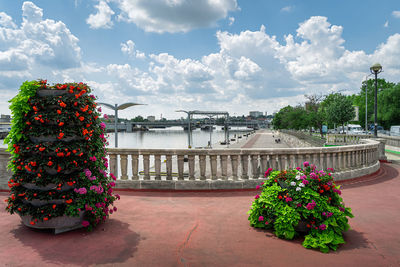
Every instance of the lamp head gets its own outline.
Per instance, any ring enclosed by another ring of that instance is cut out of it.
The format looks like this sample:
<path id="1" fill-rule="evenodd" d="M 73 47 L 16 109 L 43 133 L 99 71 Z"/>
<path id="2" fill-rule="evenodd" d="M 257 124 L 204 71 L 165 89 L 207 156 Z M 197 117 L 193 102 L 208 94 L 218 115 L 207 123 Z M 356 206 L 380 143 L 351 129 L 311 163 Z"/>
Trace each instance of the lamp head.
<path id="1" fill-rule="evenodd" d="M 380 73 L 382 70 L 382 66 L 378 63 L 376 63 L 370 67 L 371 74 L 372 73 Z"/>

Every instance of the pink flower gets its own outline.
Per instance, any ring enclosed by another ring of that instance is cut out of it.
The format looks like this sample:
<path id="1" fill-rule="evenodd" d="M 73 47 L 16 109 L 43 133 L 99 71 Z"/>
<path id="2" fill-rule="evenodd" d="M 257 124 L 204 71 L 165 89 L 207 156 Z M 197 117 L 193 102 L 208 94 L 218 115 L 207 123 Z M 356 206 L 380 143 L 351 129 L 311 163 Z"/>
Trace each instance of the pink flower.
<path id="1" fill-rule="evenodd" d="M 260 185 L 257 185 L 256 188 L 257 190 L 260 189 Z"/>
<path id="2" fill-rule="evenodd" d="M 255 199 L 257 199 L 261 197 L 257 194 L 255 197 Z"/>
<path id="3" fill-rule="evenodd" d="M 117 207 L 113 207 L 114 212 L 118 211 L 117 210 Z"/>
<path id="4" fill-rule="evenodd" d="M 265 224 L 268 225 L 269 223 L 270 222 L 266 221 Z"/>
<path id="5" fill-rule="evenodd" d="M 325 230 L 326 229 L 326 225 L 325 224 L 321 224 L 319 227 L 320 230 Z"/>
<path id="6" fill-rule="evenodd" d="M 98 159 L 94 156 L 93 157 L 89 157 L 90 160 L 94 162 Z"/>
<path id="7" fill-rule="evenodd" d="M 106 127 L 106 124 L 103 122 L 100 123 L 100 128 L 103 129 L 107 128 Z"/>
<path id="8" fill-rule="evenodd" d="M 306 185 L 310 182 L 308 180 L 304 179 L 303 178 L 302 182 L 305 186 Z"/>
<path id="9" fill-rule="evenodd" d="M 267 177 L 272 170 L 272 168 L 268 168 L 266 172 L 264 173 L 264 177 Z"/>
<path id="10" fill-rule="evenodd" d="M 84 172 L 87 177 L 90 177 L 92 174 L 90 170 L 89 169 L 85 169 Z"/>
<path id="11" fill-rule="evenodd" d="M 264 217 L 263 216 L 259 216 L 258 221 L 260 221 L 260 222 L 264 220 Z"/>
<path id="12" fill-rule="evenodd" d="M 310 165 L 308 161 L 304 161 L 306 162 L 303 162 L 303 166 L 306 167 L 308 167 Z"/>
<path id="13" fill-rule="evenodd" d="M 311 210 L 315 208 L 316 204 L 316 203 L 313 199 L 312 202 L 307 204 L 306 208 L 309 210 Z"/>
<path id="14" fill-rule="evenodd" d="M 289 202 L 293 200 L 291 197 L 287 197 L 286 200 L 286 202 Z"/>
<path id="15" fill-rule="evenodd" d="M 112 181 L 112 183 L 111 181 L 109 185 L 112 187 L 114 187 L 116 185 L 115 182 Z"/>
<path id="16" fill-rule="evenodd" d="M 107 114 L 105 114 L 102 116 L 106 119 L 108 119 L 109 118 Z"/>
<path id="17" fill-rule="evenodd" d="M 302 170 L 301 167 L 297 167 L 295 168 L 299 171 Z"/>
<path id="18" fill-rule="evenodd" d="M 298 202 L 297 207 L 301 207 L 302 205 L 303 204 L 299 203 Z"/>
<path id="19" fill-rule="evenodd" d="M 116 180 L 116 178 L 114 174 L 110 173 L 110 177 L 114 180 Z"/>
<path id="20" fill-rule="evenodd" d="M 92 210 L 92 207 L 86 204 L 85 205 L 85 210 L 88 211 Z"/>
<path id="21" fill-rule="evenodd" d="M 98 109 L 98 112 L 102 112 L 102 108 L 100 106 Z"/>
<path id="22" fill-rule="evenodd" d="M 119 201 L 120 199 L 120 195 L 119 194 L 115 194 L 115 196 Z"/>
<path id="23" fill-rule="evenodd" d="M 91 224 L 87 221 L 85 219 L 83 222 L 82 220 L 82 225 L 85 227 L 87 227 Z"/>

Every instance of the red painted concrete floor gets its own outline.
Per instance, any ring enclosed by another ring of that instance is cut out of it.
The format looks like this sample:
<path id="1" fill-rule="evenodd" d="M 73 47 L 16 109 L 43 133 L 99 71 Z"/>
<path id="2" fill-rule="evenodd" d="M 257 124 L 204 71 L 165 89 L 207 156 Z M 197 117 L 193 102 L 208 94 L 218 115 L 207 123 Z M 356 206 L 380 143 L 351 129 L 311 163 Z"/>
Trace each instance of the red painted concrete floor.
<path id="1" fill-rule="evenodd" d="M 105 223 L 89 234 L 82 230 L 55 235 L 49 232 L 29 229 L 21 225 L 18 215 L 10 215 L 4 211 L 5 202 L 0 203 L 0 266 L 86 266 L 90 265 L 113 266 L 364 266 L 400 266 L 400 165 L 392 164 L 382 164 L 381 170 L 375 174 L 343 185 L 343 196 L 347 205 L 353 208 L 354 218 L 350 220 L 352 229 L 345 233 L 346 244 L 341 246 L 338 251 L 325 254 L 318 251 L 305 249 L 301 246 L 302 239 L 287 241 L 276 238 L 271 232 L 253 229 L 249 225 L 246 214 L 257 191 L 215 192 L 120 192 L 121 196 L 117 212 Z M 5 198 L 8 192 L 0 192 L 0 198 Z"/>

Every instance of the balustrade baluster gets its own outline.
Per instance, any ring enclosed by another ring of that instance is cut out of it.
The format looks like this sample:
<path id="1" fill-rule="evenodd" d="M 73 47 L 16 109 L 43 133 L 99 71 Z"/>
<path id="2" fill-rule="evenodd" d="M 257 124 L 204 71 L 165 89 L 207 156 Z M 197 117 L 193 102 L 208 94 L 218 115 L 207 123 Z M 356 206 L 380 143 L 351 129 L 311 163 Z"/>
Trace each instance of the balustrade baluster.
<path id="1" fill-rule="evenodd" d="M 183 171 L 184 173 L 184 155 L 179 155 L 177 156 L 178 166 L 178 180 L 184 180 Z"/>
<path id="2" fill-rule="evenodd" d="M 233 180 L 238 180 L 238 155 L 230 155 L 231 164 L 232 172 L 232 176 Z"/>
<path id="3" fill-rule="evenodd" d="M 167 174 L 166 179 L 168 180 L 172 180 L 172 155 L 166 155 L 166 170 Z"/>
<path id="4" fill-rule="evenodd" d="M 240 155 L 242 168 L 242 179 L 248 179 L 248 155 Z"/>
<path id="5" fill-rule="evenodd" d="M 149 164 L 150 166 L 150 155 L 148 154 L 144 154 L 143 156 L 143 160 L 144 176 L 144 180 L 150 180 L 150 172 L 149 168 L 150 170 Z"/>
<path id="6" fill-rule="evenodd" d="M 195 180 L 195 174 L 194 176 L 195 170 L 195 157 L 194 155 L 190 155 L 188 156 L 189 172 L 189 180 Z"/>
<path id="7" fill-rule="evenodd" d="M 137 180 L 139 179 L 138 172 L 138 167 L 139 159 L 138 161 L 139 155 L 137 154 L 131 154 L 131 158 L 132 172 L 132 180 Z"/>
<path id="8" fill-rule="evenodd" d="M 211 178 L 212 180 L 216 180 L 217 178 L 217 155 L 212 155 L 208 156 L 210 157 L 211 173 Z"/>
<path id="9" fill-rule="evenodd" d="M 220 155 L 221 174 L 222 181 L 223 180 L 227 180 L 227 157 L 229 156 L 225 155 Z"/>
<path id="10" fill-rule="evenodd" d="M 155 172 L 155 180 L 161 180 L 161 155 L 157 154 L 155 156 L 154 154 Z"/>
<path id="11" fill-rule="evenodd" d="M 258 179 L 258 155 L 251 155 L 251 159 L 252 173 L 252 178 L 254 179 Z"/>
<path id="12" fill-rule="evenodd" d="M 121 166 L 120 164 L 121 170 L 121 178 L 122 180 L 126 180 L 128 179 L 127 170 L 127 155 L 123 154 L 120 155 L 120 160 Z"/>
<path id="13" fill-rule="evenodd" d="M 206 155 L 199 155 L 200 172 L 200 180 L 206 180 L 206 174 L 205 176 L 206 170 Z"/>
<path id="14" fill-rule="evenodd" d="M 118 178 L 118 170 L 117 159 L 117 155 L 115 154 L 111 154 L 109 155 L 110 159 L 110 172 L 114 174 L 113 175 Z"/>
<path id="15" fill-rule="evenodd" d="M 268 160 L 268 155 L 261 155 L 261 174 L 259 174 L 263 177 L 264 174 L 268 167 L 267 168 Z"/>

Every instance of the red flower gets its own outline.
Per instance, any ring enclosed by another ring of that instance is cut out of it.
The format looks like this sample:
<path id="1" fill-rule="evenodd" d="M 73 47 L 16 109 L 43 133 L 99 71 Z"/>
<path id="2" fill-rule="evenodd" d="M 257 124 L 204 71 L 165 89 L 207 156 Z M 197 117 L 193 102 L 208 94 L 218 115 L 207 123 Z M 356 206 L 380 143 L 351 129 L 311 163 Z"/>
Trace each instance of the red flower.
<path id="1" fill-rule="evenodd" d="M 72 203 L 72 199 L 69 199 L 65 201 L 68 205 L 69 204 Z"/>
<path id="2" fill-rule="evenodd" d="M 51 162 L 50 160 L 47 164 L 48 166 L 52 166 L 53 164 L 52 160 Z"/>
<path id="3" fill-rule="evenodd" d="M 57 125 L 62 126 L 64 125 L 64 122 L 61 122 Z"/>
<path id="4" fill-rule="evenodd" d="M 84 119 L 84 117 L 80 116 L 79 119 L 81 121 L 85 120 Z"/>
<path id="5" fill-rule="evenodd" d="M 57 113 L 60 114 L 61 114 L 61 110 L 57 110 Z"/>

